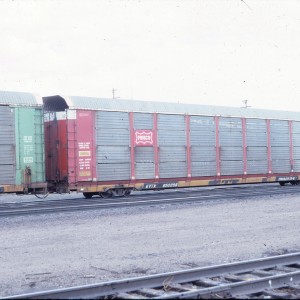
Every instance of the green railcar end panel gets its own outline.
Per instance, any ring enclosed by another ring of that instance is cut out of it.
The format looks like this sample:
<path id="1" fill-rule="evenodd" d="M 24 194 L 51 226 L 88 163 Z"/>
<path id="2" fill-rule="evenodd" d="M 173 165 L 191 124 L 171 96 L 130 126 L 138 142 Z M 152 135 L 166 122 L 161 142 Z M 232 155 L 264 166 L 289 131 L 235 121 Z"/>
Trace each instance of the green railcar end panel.
<path id="1" fill-rule="evenodd" d="M 31 108 L 15 107 L 15 124 L 16 146 L 16 184 L 24 184 L 24 173 L 27 167 L 29 168 L 31 173 L 31 183 L 43 182 L 45 181 L 44 152 L 43 122 L 43 114 L 41 109 L 37 108 Z"/>

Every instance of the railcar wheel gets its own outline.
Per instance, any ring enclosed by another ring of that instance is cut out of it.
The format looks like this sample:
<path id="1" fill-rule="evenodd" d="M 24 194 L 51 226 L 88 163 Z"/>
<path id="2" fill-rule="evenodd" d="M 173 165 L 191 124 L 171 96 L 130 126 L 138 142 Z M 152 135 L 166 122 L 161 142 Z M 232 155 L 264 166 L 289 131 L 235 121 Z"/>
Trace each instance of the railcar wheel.
<path id="1" fill-rule="evenodd" d="M 284 186 L 285 184 L 285 182 L 279 182 L 280 186 Z"/>
<path id="2" fill-rule="evenodd" d="M 86 192 L 82 194 L 84 195 L 83 196 L 87 199 L 88 199 L 92 198 L 93 194 L 94 193 L 90 193 Z"/>
<path id="3" fill-rule="evenodd" d="M 126 189 L 125 192 L 125 196 L 129 196 L 131 194 L 132 190 L 133 189 Z"/>
<path id="4" fill-rule="evenodd" d="M 126 190 L 122 188 L 123 189 L 115 189 L 112 191 L 114 196 L 120 196 L 118 197 L 123 196 L 125 195 L 125 192 Z"/>
<path id="5" fill-rule="evenodd" d="M 101 192 L 99 193 L 100 197 L 105 198 L 111 198 L 113 195 L 111 191 L 106 191 L 108 192 Z"/>

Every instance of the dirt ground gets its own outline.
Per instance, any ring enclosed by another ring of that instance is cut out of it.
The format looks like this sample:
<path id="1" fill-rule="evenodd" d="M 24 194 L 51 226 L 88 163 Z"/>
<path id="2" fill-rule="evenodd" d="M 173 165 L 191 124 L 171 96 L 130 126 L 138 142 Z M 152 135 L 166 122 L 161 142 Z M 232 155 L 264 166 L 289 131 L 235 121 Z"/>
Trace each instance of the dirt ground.
<path id="1" fill-rule="evenodd" d="M 268 196 L 261 198 L 222 200 L 210 200 L 206 202 L 117 209 L 113 209 L 5 218 L 0 218 L 0 296 L 4 296 L 93 283 L 115 279 L 159 273 L 261 257 L 288 252 L 300 251 L 300 196 Z"/>

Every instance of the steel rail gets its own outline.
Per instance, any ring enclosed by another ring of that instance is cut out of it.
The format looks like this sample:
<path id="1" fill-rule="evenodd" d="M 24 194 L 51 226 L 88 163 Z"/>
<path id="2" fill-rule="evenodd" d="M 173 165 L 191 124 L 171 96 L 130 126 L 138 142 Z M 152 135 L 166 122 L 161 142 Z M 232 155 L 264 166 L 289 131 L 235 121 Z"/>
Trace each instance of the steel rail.
<path id="1" fill-rule="evenodd" d="M 287 190 L 283 188 L 279 188 L 271 191 L 271 195 L 269 189 L 265 190 L 263 189 L 259 191 L 245 190 L 242 191 L 238 189 L 233 190 L 227 190 L 223 193 L 220 193 L 220 189 L 216 189 L 212 192 L 201 193 L 197 192 L 187 193 L 187 196 L 181 193 L 179 197 L 172 197 L 177 193 L 164 193 L 147 196 L 152 198 L 136 196 L 126 198 L 120 197 L 102 200 L 106 202 L 100 202 L 102 198 L 91 200 L 82 199 L 64 200 L 32 201 L 33 202 L 15 203 L 6 203 L 0 204 L 0 217 L 16 216 L 20 215 L 35 214 L 72 211 L 110 208 L 146 205 L 158 205 L 170 203 L 178 203 L 214 200 L 215 201 L 229 199 L 251 198 L 260 196 L 281 195 L 291 195 L 298 194 L 300 190 L 297 187 L 299 186 L 293 186 L 293 188 Z M 170 196 L 170 198 L 163 198 L 166 196 Z"/>
<path id="2" fill-rule="evenodd" d="M 113 297 L 122 298 L 151 298 L 168 299 L 181 298 L 204 297 L 218 295 L 222 294 L 223 297 L 228 297 L 251 294 L 261 292 L 265 290 L 272 290 L 279 287 L 289 287 L 300 282 L 300 253 L 283 255 L 240 262 L 186 270 L 154 275 L 119 280 L 69 288 L 11 296 L 2 298 L 3 299 L 67 299 L 82 298 L 80 299 Z M 216 281 L 211 280 L 217 277 L 228 279 L 229 277 L 229 282 L 225 280 L 220 284 Z M 241 274 L 252 274 L 252 279 L 244 279 Z M 264 275 L 262 277 L 256 276 L 259 272 Z M 194 286 L 183 285 L 191 282 Z M 234 282 L 230 281 L 232 278 Z"/>

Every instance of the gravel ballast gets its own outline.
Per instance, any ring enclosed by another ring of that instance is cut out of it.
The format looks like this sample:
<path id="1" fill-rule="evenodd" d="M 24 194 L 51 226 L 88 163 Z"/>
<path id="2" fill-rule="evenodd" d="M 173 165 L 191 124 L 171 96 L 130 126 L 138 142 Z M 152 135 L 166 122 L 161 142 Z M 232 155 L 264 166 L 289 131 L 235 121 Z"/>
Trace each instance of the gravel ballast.
<path id="1" fill-rule="evenodd" d="M 0 219 L 0 296 L 4 296 L 57 288 L 95 283 L 108 280 L 152 274 L 249 259 L 289 252 L 300 251 L 300 196 L 290 195 L 259 198 L 210 201 L 198 203 L 125 208 L 17 217 Z"/>

